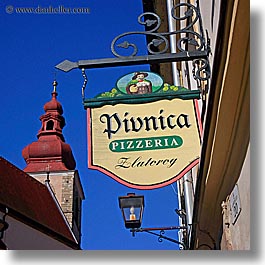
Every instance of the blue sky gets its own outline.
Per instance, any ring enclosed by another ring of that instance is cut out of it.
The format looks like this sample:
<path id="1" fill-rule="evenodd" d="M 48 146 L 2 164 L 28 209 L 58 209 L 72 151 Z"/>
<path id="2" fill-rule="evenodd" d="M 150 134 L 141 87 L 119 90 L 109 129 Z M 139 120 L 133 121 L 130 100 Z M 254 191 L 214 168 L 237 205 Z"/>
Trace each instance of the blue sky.
<path id="1" fill-rule="evenodd" d="M 44 113 L 43 106 L 50 98 L 55 69 L 54 65 L 67 58 L 73 60 L 112 57 L 110 46 L 112 39 L 121 33 L 129 31 L 138 27 L 137 17 L 141 12 L 141 0 L 99 1 L 95 0 L 73 1 L 24 1 L 1 0 L 0 5 L 0 52 L 1 69 L 0 73 L 1 105 L 0 124 L 1 122 L 0 155 L 22 169 L 26 166 L 20 151 L 27 145 L 37 139 L 36 135 L 40 127 L 39 117 Z M 146 191 L 131 190 L 100 173 L 87 169 L 86 113 L 82 106 L 81 91 L 83 79 L 80 71 L 75 70 L 67 74 L 57 71 L 58 90 L 59 94 L 58 99 L 63 105 L 66 124 L 64 131 L 65 141 L 71 145 L 77 164 L 85 192 L 86 198 L 84 202 L 82 248 L 90 249 L 176 249 L 176 245 L 169 242 L 158 243 L 156 238 L 150 235 L 138 234 L 133 238 L 123 225 L 118 205 L 117 197 L 132 191 L 145 195 L 145 211 L 143 223 L 143 227 L 177 225 L 177 217 L 173 210 L 177 207 L 177 199 L 174 189 L 171 185 L 161 189 Z M 152 252 L 146 259 L 138 252 L 135 256 L 135 261 L 145 261 L 155 263 L 181 262 L 210 263 L 222 263 L 226 261 L 264 263 L 261 230 L 257 228 L 253 244 L 257 251 L 246 253 L 219 253 L 200 252 L 193 255 L 172 256 L 167 251 L 166 256 L 160 252 Z M 2 264 L 27 264 L 34 263 L 43 264 L 47 261 L 69 263 L 81 261 L 87 264 L 90 255 L 77 256 L 72 253 L 65 253 L 59 257 L 53 252 L 46 253 L 12 252 L 13 256 L 0 254 Z M 92 12 L 88 15 L 37 15 L 7 14 L 4 8 L 9 5 L 35 7 L 39 5 L 46 6 L 50 5 L 56 6 L 61 4 L 68 6 L 88 6 Z M 132 69 L 119 69 L 93 70 L 87 71 L 89 82 L 87 86 L 87 95 L 92 97 L 101 91 L 105 91 L 112 87 L 118 78 Z M 253 61 L 257 61 L 265 55 L 260 46 L 264 37 L 260 32 L 264 23 L 264 6 L 260 0 L 250 0 L 254 7 L 251 19 L 253 34 L 258 40 L 253 51 Z M 255 64 L 255 85 L 254 90 L 260 94 L 262 64 Z M 122 262 L 132 264 L 133 258 L 126 253 L 122 258 Z M 100 252 L 103 259 L 109 263 L 108 257 L 115 258 L 110 255 L 104 255 Z M 258 100 L 259 106 L 265 106 L 261 103 L 262 97 L 253 97 Z M 94 264 L 99 260 L 91 253 Z M 258 108 L 260 113 L 264 113 L 264 108 Z M 113 26 L 106 31 L 108 25 Z M 118 258 L 114 264 L 120 263 Z M 261 174 L 256 174 L 259 179 Z"/>
<path id="2" fill-rule="evenodd" d="M 58 98 L 63 106 L 66 125 L 63 131 L 67 143 L 71 145 L 83 186 L 86 198 L 83 204 L 82 227 L 82 249 L 89 250 L 177 250 L 178 245 L 165 241 L 159 243 L 156 237 L 144 233 L 138 234 L 134 238 L 124 227 L 118 203 L 118 197 L 125 195 L 129 192 L 134 192 L 145 196 L 145 207 L 143 221 L 143 227 L 156 227 L 178 225 L 178 217 L 174 211 L 178 206 L 175 184 L 158 189 L 145 191 L 131 189 L 119 183 L 102 173 L 87 168 L 87 145 L 86 112 L 83 107 L 82 102 L 81 89 L 83 82 L 81 71 L 77 69 L 67 73 L 56 70 L 54 66 L 66 59 L 73 61 L 85 59 L 108 58 L 113 58 L 110 47 L 111 41 L 118 35 L 125 32 L 137 30 L 143 30 L 137 21 L 137 17 L 142 13 L 142 0 L 125 0 L 99 1 L 95 0 L 63 1 L 4 1 L 0 2 L 0 32 L 1 36 L 0 47 L 1 52 L 0 56 L 1 66 L 0 76 L 1 98 L 1 126 L 0 155 L 22 169 L 26 165 L 21 153 L 24 147 L 37 139 L 37 133 L 41 125 L 39 118 L 44 112 L 43 105 L 51 99 L 52 85 L 56 72 Z M 87 70 L 88 82 L 86 90 L 86 97 L 93 97 L 102 92 L 109 91 L 120 77 L 130 72 L 139 70 L 149 70 L 148 66 L 124 67 L 93 70 Z M 84 7 L 89 8 L 90 12 L 83 14 L 21 14 L 16 11 L 18 7 L 57 7 L 61 5 L 67 8 Z M 177 239 L 177 231 L 166 234 Z M 144 39 L 138 42 L 144 44 Z"/>

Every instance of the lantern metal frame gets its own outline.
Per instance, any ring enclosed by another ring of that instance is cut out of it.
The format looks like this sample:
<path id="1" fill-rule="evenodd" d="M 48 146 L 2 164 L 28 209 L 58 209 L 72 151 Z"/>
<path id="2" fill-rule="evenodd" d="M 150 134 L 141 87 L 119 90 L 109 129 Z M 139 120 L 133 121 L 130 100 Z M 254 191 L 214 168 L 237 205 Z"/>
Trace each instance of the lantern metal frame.
<path id="1" fill-rule="evenodd" d="M 119 199 L 119 206 L 122 212 L 123 219 L 125 224 L 125 227 L 128 228 L 135 229 L 140 228 L 142 222 L 142 218 L 144 206 L 144 196 L 140 195 L 135 195 L 135 193 L 128 193 L 127 196 L 120 196 Z M 125 209 L 131 209 L 129 210 L 130 212 L 133 207 L 133 212 L 131 212 L 129 217 L 128 219 L 126 218 Z M 136 215 L 134 211 L 135 211 L 135 208 L 139 210 L 139 214 Z"/>

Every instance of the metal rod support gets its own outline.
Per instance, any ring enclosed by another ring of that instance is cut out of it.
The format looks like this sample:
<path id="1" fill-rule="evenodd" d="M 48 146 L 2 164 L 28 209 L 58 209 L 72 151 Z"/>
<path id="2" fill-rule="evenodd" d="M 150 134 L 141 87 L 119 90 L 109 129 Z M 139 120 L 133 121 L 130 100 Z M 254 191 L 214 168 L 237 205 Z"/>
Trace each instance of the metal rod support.
<path id="1" fill-rule="evenodd" d="M 146 232 L 153 235 L 158 236 L 160 240 L 163 239 L 164 239 L 173 243 L 177 244 L 182 245 L 185 250 L 187 249 L 186 245 L 183 243 L 179 241 L 168 237 L 161 234 L 162 233 L 158 234 L 150 231 L 144 231 Z"/>
<path id="2" fill-rule="evenodd" d="M 157 63 L 176 62 L 181 61 L 188 61 L 200 58 L 207 58 L 207 51 L 190 51 L 188 52 L 168 53 L 164 54 L 154 55 L 140 56 L 121 58 L 107 58 L 101 59 L 85 60 L 81 60 L 77 62 L 73 62 L 66 60 L 60 63 L 55 66 L 56 68 L 65 72 L 68 72 L 72 70 L 77 68 L 82 69 L 103 68 L 110 67 L 127 66 L 134 65 L 148 64 Z"/>
<path id="3" fill-rule="evenodd" d="M 185 229 L 189 228 L 186 226 L 171 226 L 169 227 L 164 227 L 148 228 L 142 228 L 134 229 L 136 233 L 137 232 L 152 231 L 158 230 L 162 231 L 161 230 L 165 231 L 163 230 L 176 230 Z"/>
<path id="4" fill-rule="evenodd" d="M 187 227 L 185 226 L 171 226 L 169 227 L 165 227 L 147 228 L 139 228 L 131 229 L 132 235 L 135 236 L 135 233 L 140 232 L 145 232 L 154 235 L 158 237 L 158 241 L 161 242 L 162 242 L 162 239 L 164 239 L 173 243 L 175 243 L 181 245 L 186 251 L 187 247 L 184 243 L 169 237 L 165 236 L 164 234 L 166 230 L 179 230 L 184 229 L 182 230 L 187 230 Z M 152 231 L 160 231 L 160 233 L 159 234 Z"/>

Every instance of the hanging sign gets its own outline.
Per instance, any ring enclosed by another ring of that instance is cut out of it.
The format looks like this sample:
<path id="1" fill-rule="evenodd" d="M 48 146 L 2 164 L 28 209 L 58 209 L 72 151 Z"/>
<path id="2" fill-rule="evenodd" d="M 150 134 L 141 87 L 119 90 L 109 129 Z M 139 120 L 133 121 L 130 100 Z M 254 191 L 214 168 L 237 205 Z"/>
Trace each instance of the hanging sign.
<path id="1" fill-rule="evenodd" d="M 200 148 L 200 135 L 201 127 L 198 113 L 197 100 L 200 96 L 200 92 L 188 90 L 182 87 L 172 86 L 165 84 L 160 76 L 153 72 L 143 72 L 131 73 L 119 79 L 115 87 L 108 92 L 102 93 L 95 98 L 85 100 L 84 105 L 87 110 L 88 138 L 88 164 L 89 168 L 98 170 L 111 177 L 117 181 L 131 188 L 142 189 L 152 189 L 165 186 L 179 179 L 199 162 Z"/>

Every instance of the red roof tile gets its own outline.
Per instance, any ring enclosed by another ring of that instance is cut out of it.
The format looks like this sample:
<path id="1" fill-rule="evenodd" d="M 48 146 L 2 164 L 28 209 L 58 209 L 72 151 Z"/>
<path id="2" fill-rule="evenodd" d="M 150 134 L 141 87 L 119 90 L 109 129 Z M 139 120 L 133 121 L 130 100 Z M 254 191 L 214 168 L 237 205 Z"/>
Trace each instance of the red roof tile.
<path id="1" fill-rule="evenodd" d="M 9 210 L 9 214 L 20 216 L 23 219 L 33 221 L 29 223 L 35 224 L 45 233 L 57 238 L 59 240 L 63 238 L 69 243 L 77 246 L 74 237 L 69 228 L 63 216 L 51 195 L 50 192 L 46 186 L 16 167 L 0 156 L 0 205 L 7 207 Z"/>

